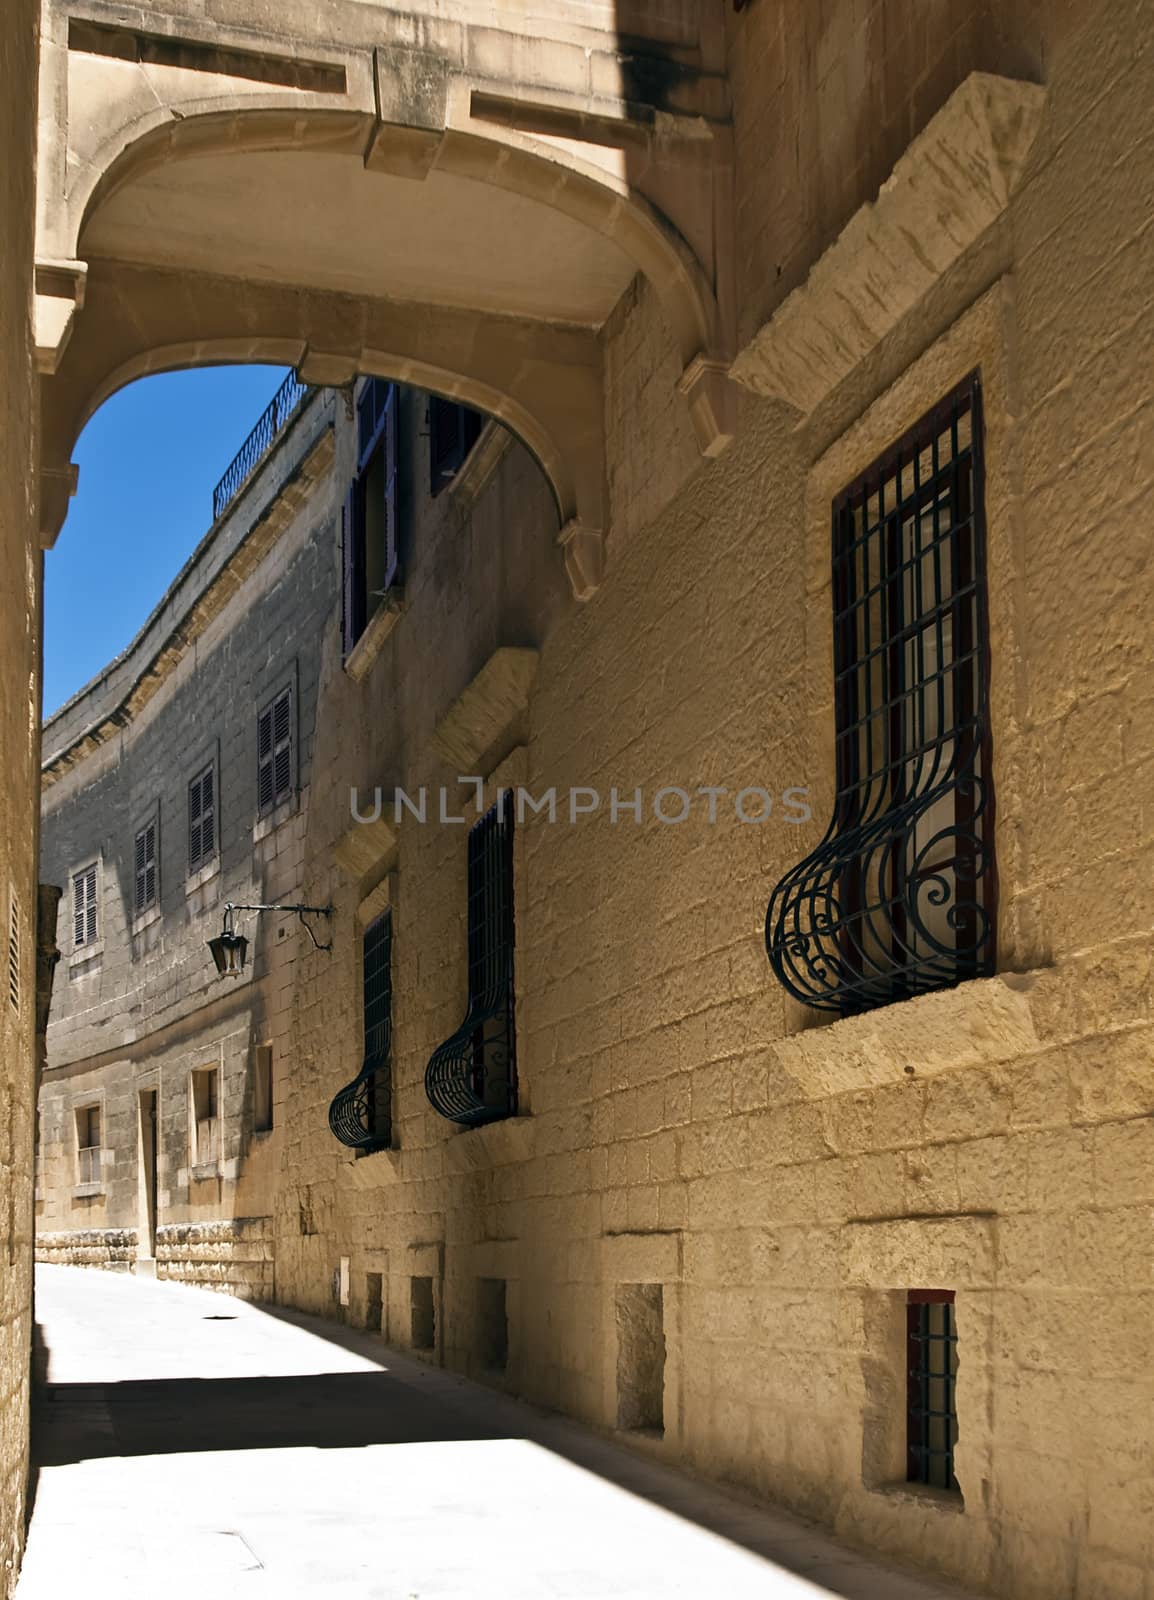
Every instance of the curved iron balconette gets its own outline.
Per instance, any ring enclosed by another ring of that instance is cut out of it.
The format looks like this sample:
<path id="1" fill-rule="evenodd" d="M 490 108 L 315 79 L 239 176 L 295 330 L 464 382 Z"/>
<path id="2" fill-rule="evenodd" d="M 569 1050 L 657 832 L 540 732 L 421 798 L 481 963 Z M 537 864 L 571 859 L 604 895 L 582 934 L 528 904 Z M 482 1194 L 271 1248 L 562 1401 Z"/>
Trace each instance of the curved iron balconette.
<path id="1" fill-rule="evenodd" d="M 461 1026 L 435 1050 L 426 1067 L 425 1085 L 428 1099 L 439 1114 L 464 1126 L 476 1126 L 515 1114 L 515 1061 L 510 984 L 506 981 L 502 986 L 504 993 L 472 1005 Z"/>
<path id="2" fill-rule="evenodd" d="M 387 1145 L 389 1139 L 381 1133 L 377 1111 L 377 1097 L 382 1081 L 387 1083 L 389 1074 L 389 1056 L 387 1051 L 383 1054 L 375 1052 L 367 1056 L 360 1073 L 334 1096 L 328 1111 L 328 1121 L 331 1132 L 343 1144 L 352 1149 L 371 1150 Z"/>
<path id="3" fill-rule="evenodd" d="M 982 894 L 993 860 L 984 834 L 993 803 L 982 777 L 972 772 L 930 788 L 906 804 L 841 833 L 834 822 L 820 845 L 776 884 L 766 916 L 766 948 L 773 972 L 788 992 L 810 1008 L 848 1015 L 981 976 L 993 967 L 994 920 Z M 942 827 L 927 837 L 919 837 L 919 827 L 938 805 L 959 795 L 967 799 L 967 825 Z"/>
<path id="4" fill-rule="evenodd" d="M 514 984 L 513 814 L 511 794 L 507 793 L 471 828 L 468 841 L 468 1008 L 463 1022 L 433 1053 L 426 1068 L 425 1085 L 429 1101 L 439 1114 L 464 1126 L 475 1126 L 516 1114 Z"/>

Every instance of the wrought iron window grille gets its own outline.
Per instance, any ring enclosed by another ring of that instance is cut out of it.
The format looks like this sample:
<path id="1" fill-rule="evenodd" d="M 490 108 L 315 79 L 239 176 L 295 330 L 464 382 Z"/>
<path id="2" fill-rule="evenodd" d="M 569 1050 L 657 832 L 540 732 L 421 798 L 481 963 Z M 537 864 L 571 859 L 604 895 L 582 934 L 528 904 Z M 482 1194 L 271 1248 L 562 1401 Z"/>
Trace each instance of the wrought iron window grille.
<path id="1" fill-rule="evenodd" d="M 840 496 L 833 505 L 834 684 L 836 728 L 836 796 L 833 815 L 821 844 L 776 884 L 766 915 L 766 946 L 773 971 L 789 993 L 810 1007 L 848 1015 L 994 972 L 996 938 L 994 816 L 988 706 L 989 648 L 986 591 L 980 383 L 974 373 Z"/>
<path id="2" fill-rule="evenodd" d="M 217 521 L 236 498 L 272 448 L 273 444 L 295 414 L 310 391 L 310 386 L 301 382 L 293 371 L 284 381 L 240 448 L 213 491 L 213 521 Z"/>
<path id="3" fill-rule="evenodd" d="M 948 1491 L 959 1491 L 954 1471 L 954 1452 L 957 1440 L 956 1379 L 958 1364 L 955 1298 L 953 1290 L 909 1290 L 907 1300 L 907 1481 Z"/>
<path id="4" fill-rule="evenodd" d="M 339 1091 L 329 1106 L 329 1127 L 334 1136 L 347 1147 L 366 1152 L 387 1147 L 391 1142 L 391 1022 L 392 916 L 388 910 L 365 930 L 363 948 L 364 1061 L 359 1075 Z"/>
<path id="5" fill-rule="evenodd" d="M 516 1114 L 514 944 L 513 796 L 507 792 L 470 830 L 468 841 L 468 1008 L 462 1024 L 434 1052 L 426 1066 L 426 1094 L 437 1113 L 468 1128 Z"/>

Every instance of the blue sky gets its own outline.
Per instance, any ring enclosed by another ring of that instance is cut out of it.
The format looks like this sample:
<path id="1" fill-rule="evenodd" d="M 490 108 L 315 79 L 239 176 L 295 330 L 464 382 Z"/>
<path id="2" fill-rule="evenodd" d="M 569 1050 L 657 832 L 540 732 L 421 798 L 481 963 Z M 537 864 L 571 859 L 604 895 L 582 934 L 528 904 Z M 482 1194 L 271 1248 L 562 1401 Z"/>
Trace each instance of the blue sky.
<path id="1" fill-rule="evenodd" d="M 149 377 L 132 384 L 109 399 L 90 420 L 72 455 L 79 467 L 79 487 L 55 547 L 45 558 L 44 682 L 43 709 L 48 716 L 129 643 L 211 523 L 212 490 L 287 373 L 278 367 L 250 366 L 201 369 Z"/>

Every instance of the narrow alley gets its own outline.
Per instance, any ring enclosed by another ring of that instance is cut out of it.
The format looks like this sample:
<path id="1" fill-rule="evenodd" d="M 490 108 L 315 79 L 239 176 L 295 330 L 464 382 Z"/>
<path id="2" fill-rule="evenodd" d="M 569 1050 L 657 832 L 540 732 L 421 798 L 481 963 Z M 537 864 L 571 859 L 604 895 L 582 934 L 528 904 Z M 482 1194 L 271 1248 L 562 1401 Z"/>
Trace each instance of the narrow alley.
<path id="1" fill-rule="evenodd" d="M 801 1523 L 742 1501 L 643 1459 L 578 1426 L 395 1353 L 368 1335 L 183 1286 L 67 1267 L 39 1268 L 36 1309 L 48 1364 L 34 1414 L 35 1502 L 18 1600 L 52 1600 L 79 1589 L 87 1600 L 201 1594 L 354 1597 L 360 1600 L 538 1600 L 558 1596 L 648 1600 L 675 1595 L 743 1600 L 946 1600 L 960 1591 L 869 1562 Z"/>

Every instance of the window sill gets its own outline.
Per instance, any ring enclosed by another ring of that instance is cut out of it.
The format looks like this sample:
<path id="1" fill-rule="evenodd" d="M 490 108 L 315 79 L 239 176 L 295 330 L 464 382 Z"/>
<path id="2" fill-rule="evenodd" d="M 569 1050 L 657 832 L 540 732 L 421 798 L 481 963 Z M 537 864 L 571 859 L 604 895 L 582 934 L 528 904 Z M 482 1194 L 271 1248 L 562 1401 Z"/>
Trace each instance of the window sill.
<path id="1" fill-rule="evenodd" d="M 296 789 L 275 807 L 258 816 L 253 826 L 252 838 L 254 845 L 273 833 L 298 812 L 299 806 L 299 797 Z"/>
<path id="2" fill-rule="evenodd" d="M 344 662 L 345 673 L 356 682 L 361 682 L 377 659 L 386 640 L 394 629 L 404 608 L 404 589 L 398 586 L 389 590 Z"/>
<path id="3" fill-rule="evenodd" d="M 249 1142 L 251 1147 L 260 1145 L 268 1141 L 271 1137 L 274 1130 L 272 1126 L 257 1128 L 252 1129 Z"/>
<path id="4" fill-rule="evenodd" d="M 186 879 L 185 888 L 186 895 L 191 895 L 218 875 L 220 871 L 220 858 L 219 853 L 212 860 L 194 874 L 190 874 Z"/>
<path id="5" fill-rule="evenodd" d="M 870 1486 L 869 1492 L 883 1498 L 892 1504 L 952 1515 L 964 1514 L 965 1509 L 964 1499 L 960 1491 L 938 1489 L 931 1486 L 905 1482 L 897 1482 Z"/>
<path id="6" fill-rule="evenodd" d="M 137 937 L 161 920 L 161 911 L 159 903 L 154 902 L 153 904 L 134 917 L 131 924 L 131 937 Z"/>
<path id="7" fill-rule="evenodd" d="M 106 1191 L 103 1181 L 80 1184 L 73 1186 L 72 1195 L 73 1199 L 85 1199 L 105 1196 Z"/>
<path id="8" fill-rule="evenodd" d="M 84 946 L 70 954 L 68 962 L 69 977 L 83 976 L 88 969 L 96 964 L 104 955 L 104 942 L 100 940 L 91 945 Z"/>
<path id="9" fill-rule="evenodd" d="M 370 1146 L 354 1148 L 353 1155 L 356 1160 L 362 1160 L 377 1155 L 395 1153 L 397 1146 L 392 1140 L 378 1142 Z"/>
<path id="10" fill-rule="evenodd" d="M 1006 972 L 906 999 L 821 1026 L 806 1028 L 775 1043 L 774 1050 L 783 1070 L 813 1098 L 823 1098 L 850 1091 L 929 1078 L 970 1065 L 1008 1061 L 1037 1052 L 1038 1031 L 1030 995 L 1038 976 Z"/>
<path id="11" fill-rule="evenodd" d="M 211 1162 L 194 1164 L 190 1169 L 190 1181 L 194 1183 L 219 1179 L 221 1175 L 221 1166 L 218 1160 Z"/>

